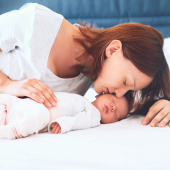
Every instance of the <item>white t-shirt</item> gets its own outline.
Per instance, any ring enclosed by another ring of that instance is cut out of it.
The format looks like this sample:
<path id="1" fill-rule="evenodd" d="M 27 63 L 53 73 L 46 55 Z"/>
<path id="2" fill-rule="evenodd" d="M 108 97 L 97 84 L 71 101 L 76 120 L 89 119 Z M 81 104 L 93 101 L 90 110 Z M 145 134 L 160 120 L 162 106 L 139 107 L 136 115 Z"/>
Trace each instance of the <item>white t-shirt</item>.
<path id="1" fill-rule="evenodd" d="M 71 78 L 60 78 L 53 74 L 47 67 L 47 63 L 51 48 L 57 35 L 59 29 L 63 20 L 63 16 L 54 12 L 47 8 L 41 5 L 34 3 L 28 3 L 18 10 L 16 10 L 0 15 L 0 47 L 2 50 L 0 53 L 0 72 L 6 74 L 10 79 L 15 80 L 21 80 L 29 78 L 36 78 L 44 83 L 56 92 L 61 91 L 75 93 L 82 95 L 84 95 L 87 90 L 91 84 L 91 80 L 85 76 L 81 72 L 77 77 Z"/>

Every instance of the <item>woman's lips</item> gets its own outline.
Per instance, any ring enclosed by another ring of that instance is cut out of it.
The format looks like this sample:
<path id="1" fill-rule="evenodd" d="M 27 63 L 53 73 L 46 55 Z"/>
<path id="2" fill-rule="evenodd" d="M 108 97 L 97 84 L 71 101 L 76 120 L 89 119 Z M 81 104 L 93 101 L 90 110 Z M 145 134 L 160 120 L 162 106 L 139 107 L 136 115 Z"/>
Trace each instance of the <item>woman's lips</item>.
<path id="1" fill-rule="evenodd" d="M 105 93 L 108 94 L 109 93 L 110 95 L 110 92 L 108 88 L 106 88 Z"/>
<path id="2" fill-rule="evenodd" d="M 109 91 L 107 87 L 105 91 L 106 94 L 110 92 Z"/>
<path id="3" fill-rule="evenodd" d="M 104 106 L 104 110 L 106 114 L 107 114 L 109 110 L 107 106 L 105 104 Z"/>

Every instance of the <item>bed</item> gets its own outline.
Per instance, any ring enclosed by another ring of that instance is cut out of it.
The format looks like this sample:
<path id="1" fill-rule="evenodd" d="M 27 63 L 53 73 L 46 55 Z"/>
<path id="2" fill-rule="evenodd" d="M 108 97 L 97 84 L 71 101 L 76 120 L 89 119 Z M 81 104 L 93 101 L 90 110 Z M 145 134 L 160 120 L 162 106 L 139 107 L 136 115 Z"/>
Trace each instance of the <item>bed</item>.
<path id="1" fill-rule="evenodd" d="M 141 126 L 142 115 L 134 115 L 116 123 L 104 125 L 84 130 L 71 131 L 70 133 L 56 135 L 45 133 L 29 136 L 29 137 L 16 140 L 0 140 L 0 170 L 56 170 L 112 170 L 112 169 L 119 170 L 129 169 L 134 170 L 161 170 L 159 169 L 170 170 L 170 129 L 167 125 L 165 128 L 152 128 L 149 126 Z M 164 49 L 168 61 L 170 64 L 170 39 L 167 38 L 170 37 L 170 0 L 54 0 L 43 1 L 41 0 L 5 0 L 0 0 L 0 14 L 1 14 L 10 10 L 17 9 L 25 3 L 30 2 L 35 2 L 44 5 L 57 12 L 62 14 L 72 23 L 77 23 L 79 18 L 83 21 L 94 23 L 100 27 L 106 28 L 124 22 L 137 22 L 150 25 L 154 27 L 160 31 L 166 39 Z M 92 101 L 94 100 L 95 92 L 93 88 L 90 88 L 86 94 L 85 97 Z"/>

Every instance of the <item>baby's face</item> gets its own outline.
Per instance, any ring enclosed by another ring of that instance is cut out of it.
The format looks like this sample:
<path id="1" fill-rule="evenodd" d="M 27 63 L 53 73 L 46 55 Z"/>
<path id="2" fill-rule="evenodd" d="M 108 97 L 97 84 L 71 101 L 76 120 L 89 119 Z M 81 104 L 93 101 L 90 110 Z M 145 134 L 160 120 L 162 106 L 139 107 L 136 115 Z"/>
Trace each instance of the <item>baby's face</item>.
<path id="1" fill-rule="evenodd" d="M 120 98 L 117 98 L 115 95 L 111 94 L 105 94 L 98 96 L 96 100 L 91 103 L 100 111 L 101 115 L 101 122 L 104 123 L 113 123 L 118 121 L 124 118 L 126 118 L 127 115 L 129 110 L 129 106 L 127 100 L 124 96 Z"/>

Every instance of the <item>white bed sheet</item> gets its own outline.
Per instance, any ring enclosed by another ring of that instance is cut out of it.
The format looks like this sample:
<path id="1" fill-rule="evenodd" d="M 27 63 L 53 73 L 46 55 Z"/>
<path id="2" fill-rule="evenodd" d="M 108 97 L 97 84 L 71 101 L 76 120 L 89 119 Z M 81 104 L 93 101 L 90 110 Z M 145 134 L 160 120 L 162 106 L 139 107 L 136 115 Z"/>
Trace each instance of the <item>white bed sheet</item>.
<path id="1" fill-rule="evenodd" d="M 170 166 L 170 129 L 168 126 L 164 128 L 159 128 L 157 127 L 153 128 L 149 126 L 142 126 L 141 123 L 142 116 L 132 116 L 128 118 L 113 124 L 102 125 L 98 127 L 84 130 L 74 131 L 64 134 L 55 135 L 47 133 L 29 136 L 31 137 L 15 140 L 0 140 L 0 170 L 14 170 L 12 169 L 21 170 L 59 170 L 99 170 L 104 169 L 109 170 L 114 169 L 119 170 L 117 169 L 125 170 L 123 169 L 140 170 L 161 170 L 159 169 L 169 170 Z"/>

